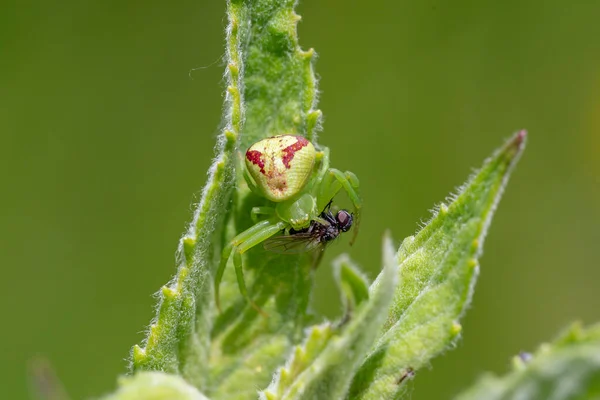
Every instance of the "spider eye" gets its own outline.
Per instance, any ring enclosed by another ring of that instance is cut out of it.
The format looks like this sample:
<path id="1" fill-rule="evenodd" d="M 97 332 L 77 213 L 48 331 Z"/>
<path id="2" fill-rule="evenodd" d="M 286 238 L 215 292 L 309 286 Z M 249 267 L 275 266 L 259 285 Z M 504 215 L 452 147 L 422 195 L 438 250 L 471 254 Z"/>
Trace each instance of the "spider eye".
<path id="1" fill-rule="evenodd" d="M 345 210 L 341 210 L 337 213 L 336 218 L 339 229 L 343 231 L 344 232 L 348 231 L 351 227 L 353 222 L 353 218 L 352 214 Z"/>

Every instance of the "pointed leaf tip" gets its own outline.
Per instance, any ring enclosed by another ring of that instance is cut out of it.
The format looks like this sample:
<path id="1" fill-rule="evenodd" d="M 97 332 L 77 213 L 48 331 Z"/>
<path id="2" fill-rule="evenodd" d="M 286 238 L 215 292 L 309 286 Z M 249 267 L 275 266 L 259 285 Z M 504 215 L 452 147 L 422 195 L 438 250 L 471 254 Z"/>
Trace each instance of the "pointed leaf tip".
<path id="1" fill-rule="evenodd" d="M 516 133 L 499 148 L 451 199 L 449 204 L 442 204 L 429 222 L 416 236 L 405 239 L 394 257 L 387 256 L 398 264 L 399 281 L 390 310 L 379 340 L 362 364 L 353 379 L 349 398 L 367 400 L 385 398 L 398 398 L 404 394 L 405 387 L 398 387 L 398 371 L 409 369 L 416 371 L 429 363 L 431 359 L 450 347 L 458 338 L 462 329 L 459 321 L 470 302 L 479 269 L 478 258 L 481 254 L 487 229 L 510 174 L 525 146 L 527 132 L 523 130 Z"/>
<path id="2" fill-rule="evenodd" d="M 507 142 L 501 152 L 511 161 L 515 160 L 521 154 L 525 147 L 527 140 L 527 130 L 520 130 L 513 135 Z"/>
<path id="3" fill-rule="evenodd" d="M 345 317 L 349 317 L 355 309 L 359 305 L 369 298 L 369 286 L 366 278 L 361 272 L 359 268 L 353 262 L 347 254 L 342 254 L 333 261 L 334 272 L 341 294 L 341 300 L 345 313 Z"/>
<path id="4" fill-rule="evenodd" d="M 524 128 L 523 130 L 518 131 L 514 136 L 513 140 L 517 146 L 519 146 L 525 143 L 527 136 L 527 132 Z"/>
<path id="5" fill-rule="evenodd" d="M 514 135 L 510 141 L 510 142 L 514 148 L 520 151 L 525 147 L 525 143 L 527 142 L 527 132 L 525 129 L 521 129 L 521 130 L 514 134 Z"/>

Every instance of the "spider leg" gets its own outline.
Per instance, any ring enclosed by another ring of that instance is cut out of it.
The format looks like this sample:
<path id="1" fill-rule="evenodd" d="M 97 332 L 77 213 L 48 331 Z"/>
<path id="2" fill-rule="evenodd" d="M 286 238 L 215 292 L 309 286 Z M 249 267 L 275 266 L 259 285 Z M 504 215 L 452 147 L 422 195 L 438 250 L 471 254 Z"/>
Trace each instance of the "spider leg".
<path id="1" fill-rule="evenodd" d="M 319 167 L 316 176 L 314 180 L 313 188 L 316 187 L 320 187 L 321 183 L 325 178 L 329 169 L 329 149 L 325 147 L 321 152 L 317 153 L 317 160 Z"/>
<path id="2" fill-rule="evenodd" d="M 266 220 L 258 223 L 236 236 L 224 249 L 219 267 L 215 275 L 215 299 L 218 310 L 220 311 L 219 287 L 222 279 L 223 274 L 229 258 L 234 251 L 233 262 L 240 292 L 245 299 L 253 308 L 264 316 L 266 316 L 265 312 L 253 302 L 248 293 L 243 274 L 242 254 L 251 248 L 284 229 L 288 226 L 285 222 L 278 220 Z"/>
<path id="3" fill-rule="evenodd" d="M 321 213 L 322 214 L 330 211 L 331 206 L 333 201 L 333 198 L 331 198 Z"/>
<path id="4" fill-rule="evenodd" d="M 275 208 L 266 206 L 262 206 L 258 207 L 253 207 L 251 211 L 251 218 L 254 223 L 258 223 L 258 216 L 261 215 L 274 215 L 275 213 Z"/>
<path id="5" fill-rule="evenodd" d="M 217 309 L 221 312 L 219 290 L 221 281 L 228 261 L 234 248 L 237 248 L 239 244 L 243 242 L 248 238 L 268 226 L 271 222 L 267 220 L 257 223 L 243 232 L 242 232 L 235 237 L 224 247 L 219 265 L 214 277 L 214 285 L 215 301 Z"/>
<path id="6" fill-rule="evenodd" d="M 243 175 L 243 176 L 248 186 L 253 193 L 258 194 L 260 195 L 261 193 L 253 179 L 250 175 L 246 167 L 242 165 Z"/>
<path id="7" fill-rule="evenodd" d="M 357 235 L 360 222 L 360 213 L 362 206 L 362 201 L 358 192 L 359 184 L 358 179 L 354 173 L 347 171 L 344 173 L 336 169 L 330 168 L 320 186 L 319 201 L 321 202 L 328 201 L 325 199 L 331 199 L 343 188 L 354 205 L 354 233 L 350 243 L 353 244 Z"/>
<path id="8" fill-rule="evenodd" d="M 359 181 L 355 174 L 349 171 L 343 173 L 336 169 L 330 169 L 329 171 L 342 186 L 347 193 L 353 203 L 356 209 L 360 209 L 362 205 L 362 201 L 358 192 L 359 185 Z"/>

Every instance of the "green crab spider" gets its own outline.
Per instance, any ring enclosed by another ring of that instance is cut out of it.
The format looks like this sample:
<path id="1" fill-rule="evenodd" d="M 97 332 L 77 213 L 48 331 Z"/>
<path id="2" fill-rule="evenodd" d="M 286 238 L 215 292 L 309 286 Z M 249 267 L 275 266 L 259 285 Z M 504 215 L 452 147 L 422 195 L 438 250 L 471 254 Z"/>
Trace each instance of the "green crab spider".
<path id="1" fill-rule="evenodd" d="M 327 226 L 331 223 L 323 218 L 326 207 L 327 211 L 332 199 L 343 188 L 354 205 L 354 211 L 350 223 L 354 220 L 354 230 L 350 245 L 354 242 L 357 234 L 362 203 L 358 192 L 359 184 L 358 178 L 350 171 L 343 172 L 329 167 L 329 149 L 323 147 L 321 151 L 316 151 L 312 143 L 302 136 L 288 135 L 279 135 L 256 142 L 246 151 L 243 175 L 250 189 L 255 193 L 270 201 L 269 205 L 253 208 L 251 215 L 255 224 L 236 236 L 224 247 L 219 265 L 214 278 L 215 299 L 217 307 L 220 311 L 219 288 L 223 274 L 232 253 L 234 266 L 240 293 L 257 312 L 267 316 L 252 300 L 248 293 L 243 274 L 242 254 L 280 232 L 288 234 L 308 229 L 315 221 L 321 226 Z M 259 215 L 263 215 L 267 218 L 259 221 Z"/>

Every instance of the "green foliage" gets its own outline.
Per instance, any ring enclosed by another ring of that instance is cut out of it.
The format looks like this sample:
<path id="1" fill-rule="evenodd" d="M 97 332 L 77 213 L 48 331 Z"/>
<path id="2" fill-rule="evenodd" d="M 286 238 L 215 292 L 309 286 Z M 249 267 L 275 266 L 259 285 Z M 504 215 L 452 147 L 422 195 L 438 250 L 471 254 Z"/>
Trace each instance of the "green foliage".
<path id="1" fill-rule="evenodd" d="M 179 243 L 177 276 L 160 291 L 156 315 L 143 346 L 134 346 L 131 357 L 132 377 L 122 379 L 119 390 L 107 399 L 149 398 L 230 399 L 378 399 L 403 398 L 408 380 L 434 357 L 454 346 L 462 328 L 459 322 L 469 304 L 479 269 L 478 260 L 491 219 L 511 172 L 525 146 L 526 132 L 518 132 L 490 157 L 460 190 L 437 208 L 432 218 L 416 235 L 405 239 L 396 252 L 388 234 L 383 240 L 383 270 L 371 285 L 346 254 L 334 261 L 335 279 L 340 291 L 345 313 L 338 322 L 320 321 L 307 311 L 315 259 L 311 254 L 277 255 L 255 247 L 245 255 L 246 277 L 253 298 L 269 317 L 260 316 L 240 295 L 232 268 L 226 269 L 221 287 L 222 313 L 216 312 L 212 284 L 223 246 L 252 224 L 249 210 L 266 202 L 251 192 L 242 177 L 240 155 L 252 142 L 281 133 L 305 135 L 319 148 L 316 136 L 321 114 L 316 108 L 317 91 L 313 68 L 314 51 L 300 50 L 296 32 L 297 17 L 293 0 L 230 0 L 228 4 L 227 55 L 227 89 L 223 128 L 217 144 L 216 157 L 190 227 Z M 519 378 L 484 380 L 462 398 L 490 398 L 487 393 L 502 393 L 525 380 L 537 383 L 540 393 L 548 389 L 549 381 L 570 366 L 591 377 L 597 369 L 597 330 L 572 331 L 554 344 L 551 352 L 537 355 L 532 363 L 514 372 Z M 573 382 L 582 375 L 572 371 Z M 596 382 L 586 390 L 598 391 Z"/>
<path id="2" fill-rule="evenodd" d="M 455 399 L 462 400 L 487 399 L 491 400 L 510 399 L 547 399 L 556 400 L 579 399 L 600 399 L 600 324 L 584 330 L 576 323 L 551 343 L 542 345 L 534 355 L 523 354 L 514 358 L 512 371 L 504 377 L 499 377 L 489 374 L 484 376 L 472 387 L 460 395 Z"/>
<path id="3" fill-rule="evenodd" d="M 461 329 L 458 321 L 470 301 L 479 266 L 477 259 L 481 253 L 484 239 L 494 211 L 510 173 L 524 147 L 525 132 L 519 132 L 488 160 L 479 172 L 462 187 L 449 205 L 441 204 L 433 218 L 417 235 L 404 240 L 397 254 L 400 282 L 380 338 L 361 366 L 353 382 L 351 397 L 366 399 L 394 398 L 402 394 L 406 385 L 397 384 L 404 373 L 417 370 L 454 343 Z"/>
<path id="4" fill-rule="evenodd" d="M 241 72 L 239 15 L 233 10 L 227 34 L 227 53 L 229 62 L 227 69 L 227 88 L 225 112 L 225 126 L 217 144 L 217 156 L 209 172 L 209 178 L 186 234 L 181 238 L 177 253 L 178 266 L 176 275 L 170 283 L 162 288 L 158 295 L 157 316 L 151 325 L 143 347 L 134 346 L 131 353 L 131 367 L 132 371 L 147 370 L 156 370 L 174 373 L 180 373 L 199 386 L 205 386 L 206 382 L 209 336 L 212 325 L 212 305 L 209 301 L 212 261 L 215 232 L 222 221 L 223 211 L 226 207 L 234 184 L 235 153 L 243 119 L 243 108 L 241 96 L 242 78 Z"/>
<path id="5" fill-rule="evenodd" d="M 263 394 L 263 398 L 271 400 L 280 399 L 334 399 L 343 398 L 347 392 L 356 367 L 374 341 L 386 315 L 386 311 L 393 296 L 397 278 L 396 267 L 393 257 L 385 257 L 383 270 L 380 276 L 379 284 L 373 289 L 372 297 L 367 301 L 367 284 L 350 260 L 344 257 L 336 263 L 340 288 L 343 295 L 343 302 L 346 306 L 346 319 L 336 327 L 327 326 L 321 327 L 313 327 L 304 346 L 298 347 L 286 367 L 281 369 L 271 385 Z M 387 237 L 384 241 L 384 254 L 393 254 L 391 240 Z M 361 305 L 355 312 L 354 307 Z"/>
<path id="6" fill-rule="evenodd" d="M 299 47 L 296 28 L 300 17 L 293 11 L 298 0 L 231 0 L 228 11 L 230 22 L 238 22 L 240 26 L 240 37 L 242 41 L 243 68 L 244 74 L 244 105 L 246 116 L 241 144 L 244 149 L 260 139 L 281 134 L 301 134 L 316 143 L 316 129 L 322 112 L 316 109 L 317 93 L 316 81 L 313 70 L 313 61 L 315 54 L 312 49 L 304 51 Z"/>
<path id="7" fill-rule="evenodd" d="M 229 396 L 244 398 L 256 393 L 256 387 L 266 387 L 276 366 L 284 360 L 294 344 L 300 343 L 308 317 L 306 313 L 311 285 L 311 257 L 266 255 L 259 250 L 248 256 L 255 282 L 250 287 L 258 302 L 271 316 L 267 319 L 260 317 L 239 298 L 234 276 L 228 270 L 224 277 L 221 295 L 224 313 L 216 314 L 212 293 L 213 275 L 224 243 L 250 224 L 249 210 L 262 201 L 248 191 L 239 173 L 237 149 L 243 149 L 256 140 L 282 133 L 301 134 L 314 140 L 321 112 L 314 109 L 317 95 L 316 82 L 312 68 L 313 50 L 303 51 L 298 46 L 296 27 L 299 18 L 294 12 L 295 1 L 232 1 L 228 2 L 227 55 L 227 85 L 223 132 L 218 139 L 215 160 L 209 172 L 208 180 L 187 232 L 179 242 L 177 276 L 158 293 L 157 315 L 142 346 L 133 346 L 131 358 L 131 371 L 154 370 L 180 374 L 203 391 L 216 397 Z M 238 191 L 232 192 L 237 179 Z"/>
<path id="8" fill-rule="evenodd" d="M 140 372 L 132 377 L 121 377 L 119 380 L 119 387 L 115 393 L 104 397 L 103 400 L 137 400 L 141 399 L 152 400 L 171 400 L 175 399 L 182 400 L 209 400 L 205 396 L 200 393 L 196 388 L 188 383 L 181 376 L 167 374 L 162 372 Z"/>

